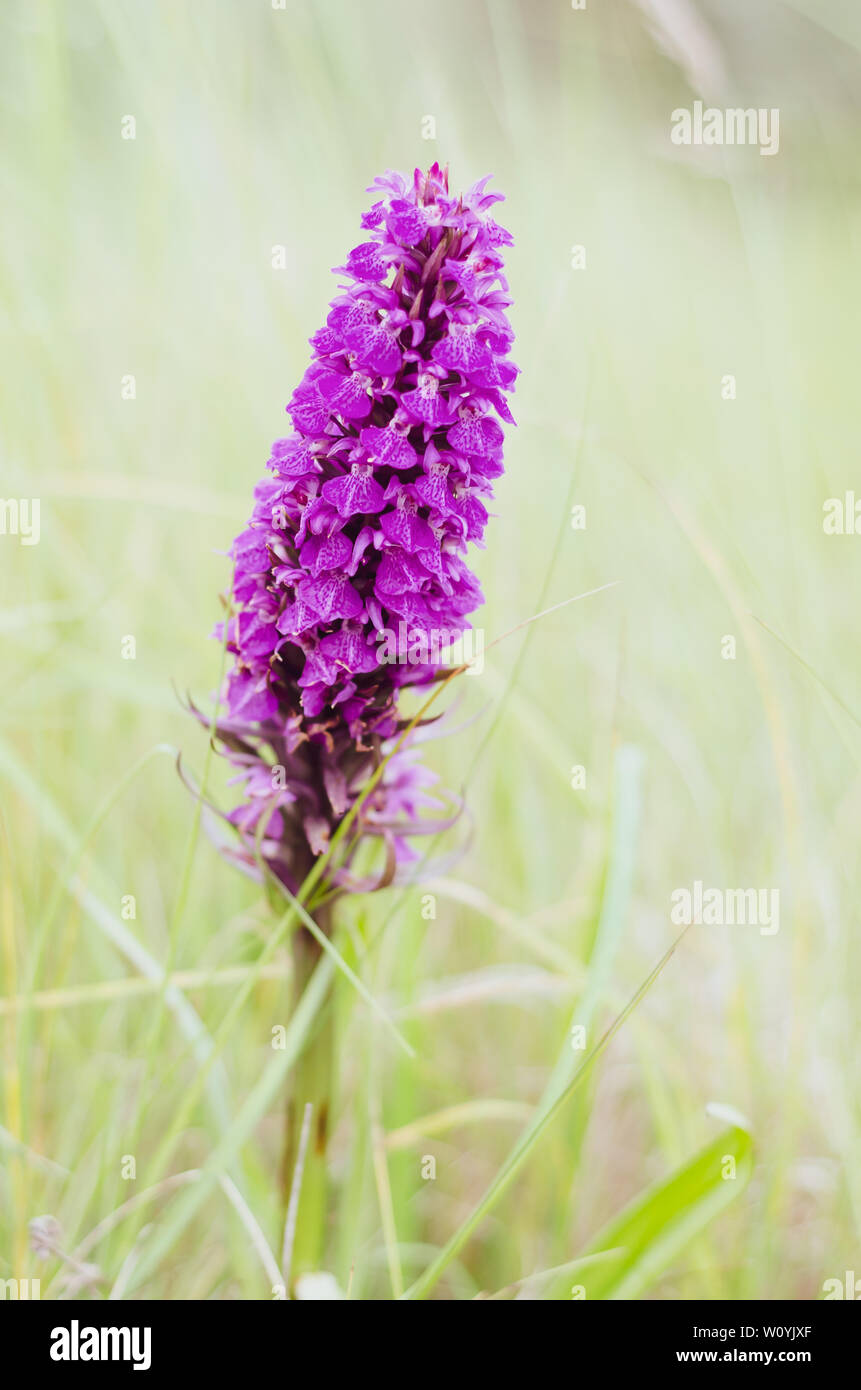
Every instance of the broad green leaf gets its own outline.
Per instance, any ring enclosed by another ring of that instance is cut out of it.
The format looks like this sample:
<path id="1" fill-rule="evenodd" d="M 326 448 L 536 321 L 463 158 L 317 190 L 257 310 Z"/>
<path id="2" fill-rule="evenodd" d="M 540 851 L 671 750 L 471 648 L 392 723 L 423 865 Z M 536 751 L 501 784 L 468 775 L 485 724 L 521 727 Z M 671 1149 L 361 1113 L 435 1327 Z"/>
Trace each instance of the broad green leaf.
<path id="1" fill-rule="evenodd" d="M 605 1253 L 606 1257 L 579 1280 L 587 1300 L 635 1299 L 641 1297 L 692 1240 L 742 1193 L 749 1179 L 753 1164 L 752 1136 L 744 1129 L 734 1125 L 665 1179 L 649 1187 L 598 1233 L 585 1254 Z M 572 1296 L 570 1287 L 564 1289 L 557 1283 L 547 1297 L 560 1299 Z"/>

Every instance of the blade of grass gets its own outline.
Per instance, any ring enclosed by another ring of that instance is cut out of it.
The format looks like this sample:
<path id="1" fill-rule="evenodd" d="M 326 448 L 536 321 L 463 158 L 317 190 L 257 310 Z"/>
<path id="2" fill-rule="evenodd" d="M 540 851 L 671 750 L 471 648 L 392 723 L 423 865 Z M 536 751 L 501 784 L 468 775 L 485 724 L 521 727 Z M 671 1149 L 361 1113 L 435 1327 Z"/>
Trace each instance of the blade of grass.
<path id="1" fill-rule="evenodd" d="M 384 1146 L 389 1150 L 398 1150 L 408 1148 L 421 1139 L 467 1124 L 491 1121 L 527 1121 L 532 1118 L 533 1108 L 523 1102 L 489 1098 L 484 1098 L 446 1107 L 386 1133 Z"/>
<path id="2" fill-rule="evenodd" d="M 331 957 L 323 956 L 318 963 L 287 1028 L 283 1047 L 269 1064 L 241 1107 L 238 1114 L 226 1128 L 201 1171 L 200 1180 L 193 1188 L 180 1194 L 150 1241 L 145 1244 L 129 1287 L 136 1287 L 145 1281 L 158 1266 L 198 1211 L 228 1166 L 233 1162 L 252 1131 L 279 1092 L 313 1025 L 319 1007 L 328 994 L 335 968 Z"/>
<path id="3" fill-rule="evenodd" d="M 426 1297 L 476 1229 L 507 1190 L 526 1162 L 543 1132 L 552 1122 L 589 1073 L 630 1014 L 637 1006 L 672 957 L 689 928 L 687 926 L 662 957 L 584 1060 L 570 1081 L 549 1107 L 539 1112 L 478 1203 L 433 1262 L 406 1292 L 404 1298 L 414 1300 Z"/>
<path id="4" fill-rule="evenodd" d="M 753 1170 L 753 1143 L 749 1131 L 733 1125 L 663 1180 L 657 1181 L 631 1202 L 597 1234 L 586 1253 L 593 1256 L 603 1252 L 607 1258 L 597 1265 L 584 1284 L 585 1296 L 591 1300 L 640 1299 L 681 1251 L 745 1189 Z M 558 1287 L 547 1296 L 561 1298 L 571 1295 Z"/>

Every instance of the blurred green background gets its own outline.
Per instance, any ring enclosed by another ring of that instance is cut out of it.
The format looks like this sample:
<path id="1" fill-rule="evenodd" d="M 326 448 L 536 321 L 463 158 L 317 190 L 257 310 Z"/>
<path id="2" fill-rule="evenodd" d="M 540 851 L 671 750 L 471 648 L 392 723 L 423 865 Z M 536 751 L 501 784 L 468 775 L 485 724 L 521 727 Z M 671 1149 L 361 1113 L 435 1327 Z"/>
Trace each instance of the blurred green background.
<path id="1" fill-rule="evenodd" d="M 467 1299 L 574 1260 L 626 1203 L 721 1135 L 710 1103 L 741 1111 L 754 1140 L 753 1176 L 686 1229 L 684 1204 L 660 1216 L 667 1249 L 635 1296 L 808 1299 L 858 1264 L 861 1187 L 858 989 L 859 662 L 854 607 L 861 580 L 861 538 L 823 533 L 823 502 L 858 489 L 861 14 L 846 0 L 587 0 L 440 0 L 420 7 L 379 0 L 7 1 L 0 22 L 2 249 L 1 496 L 41 499 L 40 544 L 0 535 L 3 1117 L 0 1132 L 0 1278 L 41 1277 L 42 1296 L 131 1290 L 145 1243 L 165 1237 L 135 1289 L 142 1298 L 269 1298 L 279 1249 L 281 1094 L 242 1127 L 242 1104 L 272 1062 L 271 1028 L 285 1024 L 287 955 L 253 972 L 271 925 L 255 890 L 194 834 L 194 803 L 176 775 L 171 746 L 200 777 L 207 746 L 172 687 L 204 702 L 218 681 L 219 645 L 208 640 L 229 575 L 226 558 L 310 350 L 377 172 L 448 162 L 454 189 L 492 172 L 516 243 L 508 258 L 520 378 L 487 549 L 475 557 L 488 601 L 478 618 L 489 640 L 556 602 L 616 581 L 495 646 L 482 676 L 464 679 L 450 737 L 428 744 L 427 759 L 471 811 L 442 848 L 466 850 L 429 885 L 346 904 L 343 948 L 366 986 L 392 1010 L 418 1056 L 403 1056 L 348 985 L 339 983 L 340 1069 L 327 1266 L 355 1297 L 390 1299 L 429 1263 L 499 1169 L 580 1020 L 591 1044 L 672 943 L 671 893 L 693 884 L 780 889 L 780 931 L 696 926 L 434 1292 Z M 695 102 L 780 110 L 780 150 L 673 145 L 671 111 Z M 180 1175 L 210 1162 L 220 1180 L 193 1211 L 177 1217 Z M 89 1271 L 29 1249 L 28 1222 L 49 1212 L 61 1223 L 54 1244 Z M 553 1280 L 518 1287 L 516 1297 L 548 1296 Z"/>

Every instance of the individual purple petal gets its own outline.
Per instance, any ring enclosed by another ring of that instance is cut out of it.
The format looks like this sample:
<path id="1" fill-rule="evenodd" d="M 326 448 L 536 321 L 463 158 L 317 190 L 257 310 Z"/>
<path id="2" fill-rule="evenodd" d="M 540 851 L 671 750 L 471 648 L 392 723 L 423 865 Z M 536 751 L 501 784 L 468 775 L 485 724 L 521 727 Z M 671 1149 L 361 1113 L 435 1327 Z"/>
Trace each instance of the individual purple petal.
<path id="1" fill-rule="evenodd" d="M 458 421 L 447 431 L 447 438 L 451 447 L 463 454 L 487 458 L 500 449 L 504 441 L 504 435 L 501 427 L 491 416 L 476 414 L 470 406 L 460 409 Z"/>
<path id="2" fill-rule="evenodd" d="M 383 514 L 380 519 L 380 525 L 384 536 L 388 542 L 410 552 L 415 552 L 432 546 L 434 542 L 433 532 L 427 522 L 417 516 L 414 510 L 410 512 L 403 508 L 398 509 Z"/>
<path id="3" fill-rule="evenodd" d="M 309 630 L 315 625 L 317 620 L 316 611 L 301 601 L 285 604 L 276 626 L 280 634 L 287 638 L 295 638 Z"/>
<path id="4" fill-rule="evenodd" d="M 425 373 L 420 376 L 417 388 L 403 393 L 401 399 L 403 407 L 411 418 L 434 428 L 448 423 L 452 418 L 454 411 L 448 401 L 440 392 L 440 380 L 432 373 Z"/>
<path id="5" fill-rule="evenodd" d="M 342 352 L 345 346 L 344 341 L 338 333 L 328 326 L 323 326 L 309 340 L 310 345 L 314 348 L 315 352 L 321 357 L 336 355 Z"/>
<path id="6" fill-rule="evenodd" d="M 361 281 L 376 282 L 384 278 L 388 274 L 389 265 L 385 257 L 382 253 L 379 244 L 375 242 L 367 242 L 359 245 L 350 252 L 347 261 L 347 271 Z"/>
<path id="7" fill-rule="evenodd" d="M 373 461 L 380 465 L 388 466 L 398 470 L 413 468 L 417 462 L 417 453 L 404 435 L 396 429 L 371 426 L 363 429 L 360 434 L 361 443 L 367 450 Z"/>
<path id="8" fill-rule="evenodd" d="M 321 497 L 312 497 L 304 507 L 295 538 L 297 544 L 301 545 L 310 534 L 318 535 L 329 534 L 338 527 L 338 514 L 334 506 Z"/>
<path id="9" fill-rule="evenodd" d="M 306 541 L 300 552 L 300 563 L 311 572 L 312 577 L 317 577 L 322 571 L 343 568 L 352 560 L 352 546 L 348 537 L 340 532 L 330 536 L 313 536 Z"/>
<path id="10" fill-rule="evenodd" d="M 456 491 L 451 511 L 462 522 L 466 541 L 480 542 L 488 519 L 488 513 L 478 497 L 469 492 L 459 497 Z"/>
<path id="11" fill-rule="evenodd" d="M 323 397 L 318 386 L 314 384 L 311 388 L 296 397 L 287 408 L 296 429 L 306 436 L 318 436 L 323 434 L 328 423 L 331 412 L 331 408 Z"/>
<path id="12" fill-rule="evenodd" d="M 236 563 L 237 569 L 247 573 L 263 572 L 271 566 L 271 558 L 264 538 L 260 532 L 249 528 L 238 536 L 234 542 L 230 552 Z"/>
<path id="13" fill-rule="evenodd" d="M 491 351 L 487 344 L 477 337 L 475 326 L 453 324 L 449 334 L 436 343 L 432 351 L 432 359 L 445 368 L 467 377 L 490 370 L 494 365 Z"/>
<path id="14" fill-rule="evenodd" d="M 504 245 L 509 246 L 513 245 L 513 238 L 510 233 L 491 218 L 486 218 L 484 226 L 484 234 L 485 238 L 489 244 L 495 247 Z"/>
<path id="15" fill-rule="evenodd" d="M 379 512 L 384 504 L 384 495 L 382 487 L 373 477 L 371 466 L 359 463 L 353 465 L 350 474 L 326 482 L 323 487 L 323 497 L 336 508 L 340 516 L 348 518 L 358 514 L 374 514 Z"/>
<path id="16" fill-rule="evenodd" d="M 417 560 L 397 546 L 384 550 L 376 578 L 376 589 L 378 596 L 393 595 L 419 588 L 425 577 Z"/>
<path id="17" fill-rule="evenodd" d="M 328 409 L 335 411 L 348 420 L 360 420 L 366 418 L 371 408 L 371 402 L 368 392 L 372 383 L 370 377 L 363 373 L 357 372 L 343 375 L 328 372 L 320 381 L 318 389 L 321 396 L 328 404 Z"/>
<path id="18" fill-rule="evenodd" d="M 338 619 L 350 619 L 359 617 L 363 609 L 362 599 L 346 574 L 332 571 L 314 578 L 309 576 L 301 581 L 297 590 L 297 598 L 315 613 L 318 619 L 325 623 Z"/>
<path id="19" fill-rule="evenodd" d="M 371 320 L 347 328 L 344 333 L 345 344 L 355 355 L 357 366 L 383 377 L 393 376 L 399 369 L 402 363 L 402 353 L 398 340 L 398 332 L 375 317 Z"/>
<path id="20" fill-rule="evenodd" d="M 261 620 L 253 611 L 246 610 L 239 615 L 238 626 L 238 645 L 245 659 L 257 656 L 269 657 L 277 645 L 278 633 L 275 625 Z"/>
<path id="21" fill-rule="evenodd" d="M 315 645 L 308 651 L 303 671 L 298 683 L 303 687 L 319 685 L 325 688 L 331 685 L 337 676 L 337 671 L 333 661 L 322 651 L 320 647 Z"/>
<path id="22" fill-rule="evenodd" d="M 232 718 L 260 722 L 273 718 L 278 712 L 278 701 L 271 689 L 265 682 L 254 678 L 251 673 L 238 668 L 228 676 L 227 701 Z"/>
<path id="23" fill-rule="evenodd" d="M 305 438 L 300 435 L 295 435 L 287 438 L 277 440 L 273 443 L 268 466 L 285 477 L 301 477 L 315 471 L 319 471 L 320 465 Z"/>
<path id="24" fill-rule="evenodd" d="M 376 647 L 369 642 L 360 627 L 347 623 L 339 630 L 324 637 L 320 644 L 321 651 L 338 666 L 352 674 L 364 674 L 377 669 L 378 663 Z"/>
<path id="25" fill-rule="evenodd" d="M 416 493 L 423 503 L 431 509 L 445 514 L 452 507 L 452 495 L 447 485 L 450 465 L 439 457 L 429 463 L 427 474 L 416 482 L 415 487 Z"/>
<path id="26" fill-rule="evenodd" d="M 390 205 L 390 211 L 385 220 L 388 233 L 396 241 L 406 246 L 414 246 L 424 237 L 428 224 L 428 219 L 424 209 L 416 207 L 413 203 L 405 199 L 394 199 Z"/>

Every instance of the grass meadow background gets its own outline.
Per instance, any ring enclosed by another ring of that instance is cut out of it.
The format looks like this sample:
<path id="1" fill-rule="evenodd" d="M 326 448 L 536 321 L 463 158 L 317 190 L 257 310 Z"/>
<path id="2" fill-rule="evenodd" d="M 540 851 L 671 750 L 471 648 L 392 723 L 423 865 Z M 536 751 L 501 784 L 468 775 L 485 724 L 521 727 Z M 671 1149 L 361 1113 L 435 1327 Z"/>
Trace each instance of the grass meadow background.
<path id="1" fill-rule="evenodd" d="M 860 15 L 847 0 L 587 0 L 440 0 L 418 7 L 387 0 L 199 0 L 9 0 L 1 18 L 2 497 L 41 499 L 40 544 L 0 536 L 0 720 L 3 1087 L 0 1147 L 0 1278 L 39 1278 L 45 1296 L 268 1299 L 279 1278 L 285 1063 L 271 1030 L 290 1025 L 285 945 L 260 960 L 274 925 L 255 888 L 214 853 L 175 769 L 176 750 L 200 779 L 208 745 L 175 692 L 206 702 L 218 680 L 220 647 L 209 639 L 229 573 L 226 557 L 300 374 L 378 171 L 448 162 L 455 189 L 493 172 L 516 243 L 508 259 L 520 378 L 487 548 L 475 557 L 488 602 L 477 618 L 489 640 L 561 600 L 614 583 L 507 638 L 461 686 L 450 734 L 427 745 L 427 760 L 470 809 L 439 850 L 464 849 L 427 883 L 342 904 L 338 946 L 416 1052 L 408 1057 L 347 981 L 338 977 L 339 1070 L 326 1267 L 353 1297 L 387 1300 L 409 1288 L 466 1221 L 532 1121 L 551 1076 L 561 1086 L 672 944 L 671 893 L 690 886 L 780 889 L 780 930 L 695 926 L 427 1293 L 434 1297 L 588 1297 L 814 1299 L 861 1260 L 861 1111 L 859 1107 L 859 538 L 824 534 L 823 502 L 861 487 L 858 446 Z M 670 113 L 694 103 L 779 108 L 780 150 L 672 145 Z M 27 1223 L 50 1213 L 60 1224 L 46 1258 L 31 1248 Z M 648 1188 L 638 1225 L 612 1224 Z M 217 760 L 208 772 L 212 794 L 231 805 Z M 627 1255 L 579 1264 L 586 1252 L 623 1246 Z M 737 1150 L 735 1177 L 717 1170 Z"/>

